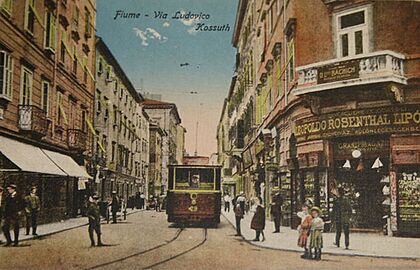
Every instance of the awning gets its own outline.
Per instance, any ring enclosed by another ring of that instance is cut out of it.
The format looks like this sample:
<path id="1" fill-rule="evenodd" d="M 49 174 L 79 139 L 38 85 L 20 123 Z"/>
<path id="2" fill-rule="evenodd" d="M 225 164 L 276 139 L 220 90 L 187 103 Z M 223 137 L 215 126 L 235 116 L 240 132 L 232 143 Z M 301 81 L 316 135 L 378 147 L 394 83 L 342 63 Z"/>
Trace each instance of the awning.
<path id="1" fill-rule="evenodd" d="M 1 136 L 0 137 L 0 152 L 5 156 L 20 169 L 27 172 L 35 172 L 39 173 L 66 176 L 67 174 L 53 163 L 43 152 L 40 148 L 24 143 Z"/>
<path id="2" fill-rule="evenodd" d="M 90 179 L 92 179 L 92 177 L 87 173 L 85 168 L 84 167 L 79 165 L 69 156 L 60 153 L 47 150 L 42 150 L 51 160 L 69 176 L 74 177 L 82 177 Z"/>
<path id="3" fill-rule="evenodd" d="M 92 177 L 87 173 L 85 168 L 79 165 L 69 156 L 56 152 L 51 151 L 1 136 L 0 137 L 0 152 L 20 169 L 25 172 L 31 172 L 56 175 L 61 176 L 66 176 L 92 179 Z"/>

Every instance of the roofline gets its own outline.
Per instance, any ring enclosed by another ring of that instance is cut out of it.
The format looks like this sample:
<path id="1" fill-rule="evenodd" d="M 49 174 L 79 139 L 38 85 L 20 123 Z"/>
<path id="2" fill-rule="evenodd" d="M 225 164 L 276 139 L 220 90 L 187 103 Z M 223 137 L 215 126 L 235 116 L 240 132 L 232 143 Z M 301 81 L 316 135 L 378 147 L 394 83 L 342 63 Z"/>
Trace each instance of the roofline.
<path id="1" fill-rule="evenodd" d="M 121 79 L 134 98 L 138 103 L 140 103 L 145 100 L 141 94 L 142 93 L 137 92 L 135 88 L 114 56 L 109 48 L 101 37 L 97 36 L 96 37 L 96 49 L 101 52 L 101 55 L 105 56 L 107 60 L 109 60 L 114 68 L 114 70 Z"/>
<path id="2" fill-rule="evenodd" d="M 232 44 L 236 49 L 239 38 L 242 26 L 243 19 L 245 14 L 245 12 L 248 2 L 248 0 L 239 0 L 237 10 L 237 15 L 235 20 L 235 24 L 234 31 L 232 37 Z"/>
<path id="3" fill-rule="evenodd" d="M 170 109 L 174 111 L 175 111 L 175 117 L 177 118 L 178 122 L 177 124 L 179 124 L 182 122 L 177 107 L 175 103 L 166 103 L 166 102 L 163 104 L 144 104 L 144 100 L 145 101 L 144 99 L 142 104 L 145 109 Z M 151 99 L 146 99 L 149 100 L 153 100 Z"/>

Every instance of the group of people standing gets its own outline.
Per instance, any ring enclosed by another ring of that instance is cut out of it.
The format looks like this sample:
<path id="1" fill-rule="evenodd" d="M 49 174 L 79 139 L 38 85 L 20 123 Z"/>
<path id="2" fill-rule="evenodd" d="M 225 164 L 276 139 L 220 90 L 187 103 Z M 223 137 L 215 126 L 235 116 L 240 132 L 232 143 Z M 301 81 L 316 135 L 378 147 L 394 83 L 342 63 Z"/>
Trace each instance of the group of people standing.
<path id="1" fill-rule="evenodd" d="M 298 246 L 304 248 L 304 253 L 301 257 L 305 259 L 310 259 L 321 260 L 323 244 L 323 239 L 322 234 L 324 230 L 324 222 L 322 218 L 322 210 L 316 206 L 312 206 L 311 202 L 306 202 L 302 207 L 302 211 L 296 214 L 301 220 L 298 230 L 299 234 L 298 239 Z M 350 200 L 346 197 L 344 189 L 341 186 L 337 191 L 337 196 L 334 202 L 332 214 L 332 220 L 335 224 L 336 232 L 335 245 L 340 248 L 340 243 L 341 233 L 344 232 L 345 240 L 345 248 L 348 249 L 350 244 L 349 236 L 350 220 L 352 212 L 352 208 Z M 262 236 L 261 242 L 265 240 L 264 232 L 266 220 L 265 208 L 261 197 L 257 197 L 252 200 L 253 205 L 251 208 L 254 213 L 250 226 L 256 233 L 256 237 L 251 241 L 260 241 L 260 236 Z M 230 202 L 232 201 L 236 224 L 236 232 L 235 236 L 241 236 L 241 220 L 244 218 L 247 199 L 242 191 L 239 195 L 232 199 L 227 192 L 223 197 L 225 213 L 230 211 Z M 272 233 L 279 233 L 281 220 L 283 199 L 279 191 L 273 195 L 270 210 L 271 215 L 273 218 L 275 230 Z"/>
<path id="2" fill-rule="evenodd" d="M 29 235 L 31 227 L 32 229 L 32 235 L 37 236 L 37 223 L 38 217 L 41 207 L 40 199 L 37 195 L 37 186 L 32 186 L 29 194 L 23 198 L 17 191 L 17 186 L 11 182 L 6 188 L 6 194 L 4 194 L 3 188 L 0 186 L 0 220 L 2 224 L 1 228 L 2 228 L 6 241 L 5 246 L 9 246 L 12 245 L 17 246 L 19 242 L 19 227 L 22 218 L 25 218 L 26 224 L 26 235 Z M 14 238 L 12 242 L 12 240 L 10 232 L 13 228 Z"/>
<path id="3" fill-rule="evenodd" d="M 301 223 L 298 228 L 299 233 L 298 246 L 304 248 L 304 253 L 301 257 L 305 259 L 310 259 L 321 260 L 323 241 L 322 234 L 324 230 L 324 220 L 321 218 L 322 212 L 320 208 L 315 206 L 315 207 L 310 208 L 310 204 L 306 203 L 302 207 L 302 211 L 296 214 L 301 218 Z M 349 236 L 350 220 L 352 212 L 352 207 L 350 201 L 346 196 L 343 188 L 339 188 L 336 200 L 334 202 L 332 215 L 336 230 L 335 245 L 340 248 L 340 240 L 342 231 L 344 231 L 345 239 L 345 248 L 349 250 L 350 241 Z M 308 242 L 308 236 L 309 240 L 309 245 Z"/>
<path id="4" fill-rule="evenodd" d="M 250 207 L 254 213 L 250 226 L 252 229 L 256 231 L 256 235 L 253 241 L 260 241 L 260 236 L 263 236 L 261 241 L 265 241 L 265 237 L 264 232 L 266 220 L 265 216 L 265 208 L 261 197 L 256 197 L 252 199 L 252 206 Z M 238 196 L 232 199 L 233 209 L 235 214 L 236 228 L 237 232 L 235 236 L 241 236 L 241 221 L 244 217 L 246 211 L 247 201 L 243 192 L 241 192 Z M 281 213 L 281 208 L 283 203 L 283 199 L 279 192 L 274 194 L 272 199 L 271 210 L 271 214 L 274 220 L 274 229 L 273 233 L 280 233 Z M 229 194 L 225 194 L 224 199 L 224 209 L 226 212 L 230 212 L 230 198 Z"/>

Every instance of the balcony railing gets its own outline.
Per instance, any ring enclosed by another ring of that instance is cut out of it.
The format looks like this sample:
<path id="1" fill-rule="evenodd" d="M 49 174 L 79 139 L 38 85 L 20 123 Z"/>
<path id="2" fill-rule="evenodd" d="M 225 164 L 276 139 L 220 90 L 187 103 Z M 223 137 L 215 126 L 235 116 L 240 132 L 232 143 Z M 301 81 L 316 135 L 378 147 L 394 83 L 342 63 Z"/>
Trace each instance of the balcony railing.
<path id="1" fill-rule="evenodd" d="M 87 133 L 79 129 L 69 129 L 67 130 L 68 140 L 68 145 L 71 150 L 82 151 L 86 150 L 87 140 Z"/>
<path id="2" fill-rule="evenodd" d="M 367 84 L 389 82 L 393 82 L 403 84 L 407 84 L 407 79 L 404 75 L 403 63 L 405 59 L 403 55 L 390 51 L 381 51 L 373 53 L 339 59 L 335 59 L 300 67 L 297 68 L 298 80 L 298 84 L 293 94 L 299 95 L 333 89 Z"/>
<path id="3" fill-rule="evenodd" d="M 47 135 L 48 129 L 48 120 L 46 114 L 43 110 L 36 106 L 32 105 L 19 105 L 19 129 L 26 132 L 30 132 L 34 135 L 43 137 Z"/>

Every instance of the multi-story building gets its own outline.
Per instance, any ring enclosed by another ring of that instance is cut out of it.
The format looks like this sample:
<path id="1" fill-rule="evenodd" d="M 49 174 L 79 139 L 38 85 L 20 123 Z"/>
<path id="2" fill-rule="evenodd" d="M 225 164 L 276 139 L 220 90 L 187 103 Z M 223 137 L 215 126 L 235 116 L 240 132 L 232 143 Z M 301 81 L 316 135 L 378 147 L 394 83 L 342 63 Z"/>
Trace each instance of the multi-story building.
<path id="1" fill-rule="evenodd" d="M 151 123 L 150 128 L 149 159 L 150 162 L 149 167 L 148 196 L 149 199 L 152 196 L 158 196 L 163 193 L 164 188 L 162 185 L 162 142 L 164 137 L 168 135 L 166 133 L 159 125 Z"/>
<path id="2" fill-rule="evenodd" d="M 101 38 L 97 38 L 96 47 L 96 70 L 95 121 L 94 126 L 95 132 L 94 163 L 96 171 L 95 183 L 103 200 L 111 197 L 111 191 L 117 191 L 118 195 L 125 199 L 137 192 L 145 192 L 147 188 L 149 148 L 149 120 L 141 105 L 144 98 L 137 92 L 110 50 Z"/>
<path id="3" fill-rule="evenodd" d="M 420 121 L 416 118 L 419 105 L 419 69 L 418 48 L 418 20 L 415 15 L 420 6 L 416 1 L 397 2 L 389 1 L 272 1 L 240 1 L 239 7 L 256 5 L 256 44 L 258 60 L 255 67 L 257 84 L 253 116 L 256 129 L 249 144 L 245 143 L 242 155 L 244 169 L 250 157 L 256 169 L 254 175 L 255 194 L 265 196 L 268 207 L 272 192 L 281 191 L 285 199 L 284 224 L 298 225 L 296 213 L 303 203 L 309 202 L 322 207 L 324 219 L 328 219 L 338 187 L 343 187 L 354 206 L 355 216 L 351 225 L 359 229 L 380 230 L 387 221 L 381 218 L 386 215 L 390 216 L 390 231 L 399 234 L 420 234 L 417 208 L 409 198 L 418 194 L 418 190 L 412 185 L 416 180 L 420 142 L 418 135 Z M 234 36 L 245 33 L 242 25 L 246 22 L 239 12 Z"/>
<path id="4" fill-rule="evenodd" d="M 184 155 L 185 151 L 185 137 L 186 129 L 181 125 L 177 125 L 176 128 L 177 128 L 176 135 L 176 160 L 177 164 L 182 164 L 183 162 Z"/>
<path id="5" fill-rule="evenodd" d="M 181 119 L 178 113 L 176 104 L 155 100 L 146 99 L 142 104 L 143 104 L 144 109 L 149 116 L 152 123 L 157 124 L 160 128 L 164 130 L 166 134 L 162 139 L 162 179 L 161 183 L 163 188 L 162 193 L 166 192 L 167 188 L 168 172 L 168 165 L 173 164 L 177 164 L 177 143 L 177 126 L 181 123 Z"/>
<path id="6" fill-rule="evenodd" d="M 0 125 L 1 179 L 2 183 L 13 182 L 18 185 L 18 192 L 25 194 L 33 184 L 37 186 L 41 200 L 41 222 L 48 222 L 75 215 L 83 211 L 83 200 L 87 189 L 86 182 L 89 177 L 84 166 L 91 161 L 91 148 L 92 136 L 88 132 L 88 127 L 92 122 L 93 99 L 95 88 L 94 68 L 95 62 L 95 31 L 96 1 L 17 1 L 5 0 L 0 7 Z"/>

